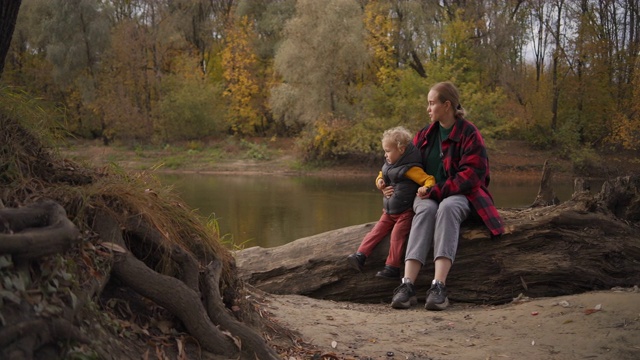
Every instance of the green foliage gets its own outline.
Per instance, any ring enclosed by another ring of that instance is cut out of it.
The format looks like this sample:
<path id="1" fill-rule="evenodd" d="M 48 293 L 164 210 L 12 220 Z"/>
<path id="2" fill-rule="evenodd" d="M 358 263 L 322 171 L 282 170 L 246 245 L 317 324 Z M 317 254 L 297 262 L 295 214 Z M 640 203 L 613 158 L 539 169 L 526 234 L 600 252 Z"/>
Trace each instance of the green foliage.
<path id="1" fill-rule="evenodd" d="M 409 128 L 419 129 L 429 121 L 426 110 L 426 96 L 430 85 L 414 71 L 410 70 L 398 71 L 398 76 L 385 82 L 383 86 L 371 86 L 363 87 L 360 96 L 360 114 L 357 118 L 357 123 L 364 122 L 371 126 L 373 131 L 380 131 L 401 124 Z"/>
<path id="2" fill-rule="evenodd" d="M 467 112 L 467 118 L 477 126 L 481 131 L 484 137 L 488 138 L 502 136 L 510 131 L 508 123 L 510 119 L 502 117 L 500 111 L 502 105 L 506 102 L 506 97 L 501 89 L 492 90 L 477 83 L 462 83 L 458 86 L 461 96 L 461 101 L 463 106 Z"/>
<path id="3" fill-rule="evenodd" d="M 189 151 L 201 151 L 204 149 L 205 145 L 202 141 L 194 140 L 187 142 L 186 147 L 188 150 Z"/>
<path id="4" fill-rule="evenodd" d="M 581 176 L 603 176 L 604 174 L 599 173 L 597 169 L 603 168 L 599 165 L 601 165 L 602 160 L 595 151 L 595 150 L 591 148 L 582 147 L 572 150 L 569 158 L 571 161 L 573 170 L 576 175 Z"/>
<path id="5" fill-rule="evenodd" d="M 228 233 L 226 234 L 220 234 L 220 227 L 218 219 L 215 213 L 212 213 L 206 220 L 206 228 L 219 239 L 219 243 L 223 245 L 224 247 L 233 251 L 244 250 L 246 241 L 241 243 L 236 243 L 233 234 Z"/>
<path id="6" fill-rule="evenodd" d="M 550 149 L 553 144 L 553 134 L 550 127 L 543 126 L 539 124 L 533 124 L 528 132 L 525 132 L 523 136 L 525 140 L 531 144 L 534 148 L 541 149 Z"/>
<path id="7" fill-rule="evenodd" d="M 177 154 L 164 158 L 162 165 L 162 167 L 174 170 L 182 168 L 189 160 L 188 158 L 188 154 L 180 153 L 181 154 Z"/>
<path id="8" fill-rule="evenodd" d="M 311 124 L 319 118 L 336 115 L 341 116 L 351 112 L 353 98 L 352 89 L 355 85 L 355 79 L 363 72 L 365 62 L 368 56 L 364 42 L 364 31 L 362 21 L 362 10 L 357 3 L 349 0 L 331 0 L 327 1 L 301 0 L 296 3 L 296 14 L 286 25 L 284 40 L 278 49 L 274 61 L 276 70 L 283 79 L 282 83 L 273 88 L 270 104 L 275 117 L 284 119 L 287 124 L 303 123 Z"/>
<path id="9" fill-rule="evenodd" d="M 386 119 L 372 117 L 356 122 L 342 118 L 334 118 L 316 121 L 313 127 L 308 127 L 301 135 L 298 142 L 304 161 L 319 162 L 338 160 L 350 157 L 361 158 L 370 158 L 381 153 L 381 135 L 387 128 L 398 125 L 398 123 L 391 123 Z"/>
<path id="10" fill-rule="evenodd" d="M 103 2 L 96 0 L 54 0 L 43 2 L 37 2 L 35 11 L 47 15 L 40 18 L 41 24 L 33 29 L 41 30 L 36 36 L 46 43 L 48 60 L 53 64 L 53 71 L 54 79 L 63 87 L 70 86 L 77 82 L 81 85 L 86 86 L 85 96 L 88 96 L 95 84 L 91 84 L 101 56 L 109 45 L 109 33 L 110 29 L 109 18 L 110 14 L 109 7 L 103 5 Z"/>
<path id="11" fill-rule="evenodd" d="M 246 157 L 251 159 L 258 160 L 268 160 L 272 157 L 268 148 L 265 144 L 260 144 L 248 141 L 242 139 L 240 140 L 241 146 L 246 151 L 245 153 Z"/>
<path id="12" fill-rule="evenodd" d="M 35 98 L 30 94 L 14 87 L 0 85 L 0 113 L 10 118 L 16 119 L 20 119 L 20 123 L 26 128 L 30 130 L 50 147 L 54 141 L 58 141 L 68 135 L 64 130 L 64 117 L 57 109 L 43 99 Z"/>
<path id="13" fill-rule="evenodd" d="M 255 30 L 258 35 L 254 40 L 254 47 L 259 58 L 264 59 L 273 59 L 279 43 L 281 42 L 285 24 L 295 13 L 295 8 L 296 0 L 281 0 L 277 1 L 265 0 L 239 0 L 236 11 L 236 15 L 241 17 L 246 16 L 255 20 Z"/>
<path id="14" fill-rule="evenodd" d="M 163 83 L 163 95 L 157 104 L 155 116 L 156 120 L 155 131 L 161 141 L 166 142 L 201 139 L 218 133 L 225 127 L 224 116 L 224 106 L 221 100 L 221 88 L 197 78 L 185 78 L 177 76 L 173 76 L 166 79 Z"/>

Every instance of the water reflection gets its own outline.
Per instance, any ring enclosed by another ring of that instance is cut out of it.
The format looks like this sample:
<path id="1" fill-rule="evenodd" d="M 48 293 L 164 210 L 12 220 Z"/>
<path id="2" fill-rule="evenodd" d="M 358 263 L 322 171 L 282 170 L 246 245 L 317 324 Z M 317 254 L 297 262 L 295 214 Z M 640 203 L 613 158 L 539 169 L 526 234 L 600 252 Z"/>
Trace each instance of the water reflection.
<path id="1" fill-rule="evenodd" d="M 353 225 L 377 221 L 381 213 L 382 201 L 380 192 L 375 189 L 373 179 L 369 177 L 337 177 L 333 178 L 311 177 L 270 176 L 178 174 L 159 174 L 160 181 L 166 185 L 173 185 L 180 196 L 189 206 L 196 209 L 203 216 L 215 215 L 220 226 L 221 234 L 230 234 L 236 244 L 243 243 L 244 247 L 256 246 L 271 247 L 282 245 L 297 239 Z M 532 203 L 538 191 L 539 182 L 535 181 L 522 181 L 516 182 L 492 180 L 491 189 L 496 205 L 500 208 L 523 207 Z M 572 192 L 572 184 L 554 184 L 554 189 L 561 201 L 567 200 Z"/>

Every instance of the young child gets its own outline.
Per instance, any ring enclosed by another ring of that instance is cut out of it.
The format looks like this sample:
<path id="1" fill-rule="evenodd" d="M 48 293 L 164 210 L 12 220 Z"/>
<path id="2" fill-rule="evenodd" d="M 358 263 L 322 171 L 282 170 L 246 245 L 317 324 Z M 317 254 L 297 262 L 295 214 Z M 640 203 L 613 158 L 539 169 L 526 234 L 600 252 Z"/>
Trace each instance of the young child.
<path id="1" fill-rule="evenodd" d="M 382 143 L 386 161 L 376 181 L 376 187 L 381 190 L 388 186 L 394 187 L 393 195 L 389 197 L 383 196 L 383 212 L 379 220 L 373 228 L 363 239 L 356 253 L 349 255 L 346 260 L 355 270 L 362 271 L 367 257 L 371 254 L 374 248 L 390 233 L 390 250 L 383 269 L 376 274 L 377 277 L 396 280 L 400 278 L 400 269 L 405 243 L 410 230 L 413 216 L 413 201 L 417 193 L 425 194 L 427 189 L 435 185 L 435 178 L 424 171 L 422 167 L 422 157 L 419 151 L 412 143 L 412 135 L 405 127 L 395 127 L 383 132 Z"/>

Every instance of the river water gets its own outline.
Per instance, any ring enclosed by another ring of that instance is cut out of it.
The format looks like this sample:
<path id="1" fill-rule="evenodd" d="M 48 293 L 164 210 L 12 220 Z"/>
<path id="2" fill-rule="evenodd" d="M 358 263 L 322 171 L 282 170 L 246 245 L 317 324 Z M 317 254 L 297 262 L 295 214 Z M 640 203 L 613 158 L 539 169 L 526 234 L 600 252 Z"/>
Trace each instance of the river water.
<path id="1" fill-rule="evenodd" d="M 304 177 L 264 175 L 248 175 L 159 174 L 158 178 L 163 185 L 172 186 L 187 205 L 206 217 L 212 216 L 216 218 L 220 229 L 220 234 L 245 248 L 253 246 L 273 247 L 285 244 L 297 239 L 353 225 L 377 221 L 382 212 L 382 195 L 374 186 L 374 179 L 366 176 L 348 177 Z M 516 208 L 529 206 L 538 194 L 539 181 L 510 181 L 506 179 L 496 181 L 492 179 L 490 188 L 497 208 Z M 573 192 L 573 183 L 553 184 L 555 193 L 562 202 L 568 200 Z"/>

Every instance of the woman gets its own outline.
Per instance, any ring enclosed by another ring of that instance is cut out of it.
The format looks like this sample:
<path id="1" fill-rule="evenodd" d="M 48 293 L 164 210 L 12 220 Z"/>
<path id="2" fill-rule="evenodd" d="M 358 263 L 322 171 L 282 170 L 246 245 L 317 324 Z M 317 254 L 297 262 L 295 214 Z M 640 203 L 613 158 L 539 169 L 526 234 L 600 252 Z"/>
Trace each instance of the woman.
<path id="1" fill-rule="evenodd" d="M 504 230 L 503 223 L 487 188 L 489 184 L 489 168 L 487 154 L 484 142 L 478 129 L 464 118 L 465 112 L 459 101 L 459 95 L 455 86 L 450 82 L 442 82 L 433 86 L 428 93 L 428 112 L 432 122 L 417 133 L 413 140 L 414 145 L 420 149 L 425 172 L 435 176 L 436 184 L 424 195 L 419 195 L 415 198 L 413 206 L 415 212 L 406 249 L 404 277 L 400 286 L 395 289 L 391 305 L 394 308 L 408 308 L 417 303 L 414 283 L 432 245 L 434 249 L 434 259 L 435 271 L 431 287 L 427 292 L 426 310 L 444 310 L 448 305 L 446 279 L 455 259 L 457 249 L 461 223 L 470 216 L 478 215 L 494 237 L 502 234 Z M 394 191 L 387 186 L 383 191 L 387 197 Z"/>

